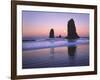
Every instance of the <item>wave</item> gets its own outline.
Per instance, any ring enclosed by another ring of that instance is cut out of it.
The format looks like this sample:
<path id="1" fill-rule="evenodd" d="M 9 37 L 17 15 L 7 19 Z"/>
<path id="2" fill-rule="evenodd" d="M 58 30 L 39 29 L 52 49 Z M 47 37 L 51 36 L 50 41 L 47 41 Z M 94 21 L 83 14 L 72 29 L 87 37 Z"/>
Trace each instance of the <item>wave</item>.
<path id="1" fill-rule="evenodd" d="M 75 40 L 61 39 L 62 38 L 57 39 L 59 38 L 55 39 L 56 38 L 52 39 L 43 39 L 35 41 L 29 41 L 31 42 L 27 41 L 23 42 L 22 44 L 22 48 L 23 50 L 34 49 L 32 50 L 38 49 L 51 48 L 59 47 L 66 46 L 75 46 L 83 44 L 85 44 L 89 43 L 89 39 L 85 38 L 82 38 Z"/>

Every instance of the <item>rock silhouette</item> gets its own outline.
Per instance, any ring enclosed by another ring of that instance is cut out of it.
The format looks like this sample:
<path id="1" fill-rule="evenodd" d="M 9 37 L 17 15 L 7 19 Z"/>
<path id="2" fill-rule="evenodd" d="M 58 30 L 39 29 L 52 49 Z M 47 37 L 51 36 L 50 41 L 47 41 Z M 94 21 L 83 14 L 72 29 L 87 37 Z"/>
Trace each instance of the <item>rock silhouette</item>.
<path id="1" fill-rule="evenodd" d="M 55 37 L 54 34 L 54 30 L 52 28 L 49 33 L 49 38 L 54 38 Z"/>
<path id="2" fill-rule="evenodd" d="M 68 34 L 67 38 L 70 39 L 75 39 L 79 38 L 78 33 L 77 35 L 75 23 L 73 19 L 70 19 L 68 22 Z"/>
<path id="3" fill-rule="evenodd" d="M 60 35 L 57 37 L 61 38 L 63 36 Z"/>

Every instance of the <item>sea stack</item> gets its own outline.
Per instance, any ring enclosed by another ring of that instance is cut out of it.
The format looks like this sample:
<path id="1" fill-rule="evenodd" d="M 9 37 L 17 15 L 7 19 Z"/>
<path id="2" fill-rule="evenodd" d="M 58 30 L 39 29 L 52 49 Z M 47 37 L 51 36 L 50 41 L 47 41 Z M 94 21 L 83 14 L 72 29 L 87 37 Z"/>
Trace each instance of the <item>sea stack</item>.
<path id="1" fill-rule="evenodd" d="M 54 38 L 55 37 L 54 34 L 54 30 L 52 28 L 49 33 L 49 38 Z"/>
<path id="2" fill-rule="evenodd" d="M 73 19 L 70 19 L 68 22 L 68 34 L 67 38 L 70 39 L 75 39 L 79 38 L 78 33 L 77 35 L 75 23 Z"/>

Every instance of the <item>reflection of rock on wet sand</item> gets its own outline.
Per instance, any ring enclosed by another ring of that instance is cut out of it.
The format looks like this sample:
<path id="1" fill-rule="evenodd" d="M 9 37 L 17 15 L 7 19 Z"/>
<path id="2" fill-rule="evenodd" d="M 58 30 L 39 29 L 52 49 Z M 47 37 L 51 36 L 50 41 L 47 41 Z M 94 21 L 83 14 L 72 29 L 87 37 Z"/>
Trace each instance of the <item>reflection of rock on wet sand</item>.
<path id="1" fill-rule="evenodd" d="M 68 50 L 69 62 L 71 66 L 74 66 L 76 62 L 76 59 L 75 59 L 77 47 L 78 46 L 74 45 L 72 46 L 68 46 Z M 69 43 L 72 42 L 74 41 L 70 41 L 69 39 Z M 74 42 L 76 41 L 75 39 Z"/>
<path id="2" fill-rule="evenodd" d="M 72 66 L 76 65 L 76 51 L 77 47 L 75 46 L 69 46 L 68 49 L 69 63 L 71 67 Z"/>
<path id="3" fill-rule="evenodd" d="M 50 48 L 50 52 L 51 58 L 54 58 L 54 48 Z"/>
<path id="4" fill-rule="evenodd" d="M 76 52 L 77 47 L 75 46 L 69 46 L 68 49 L 68 55 L 72 57 L 74 57 Z"/>

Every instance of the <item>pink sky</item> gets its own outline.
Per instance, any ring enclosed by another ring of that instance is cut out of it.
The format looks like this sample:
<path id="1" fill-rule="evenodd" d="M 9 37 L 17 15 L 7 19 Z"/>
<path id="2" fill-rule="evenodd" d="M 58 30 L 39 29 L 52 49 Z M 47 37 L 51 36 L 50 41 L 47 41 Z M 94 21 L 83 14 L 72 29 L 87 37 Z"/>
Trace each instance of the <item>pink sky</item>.
<path id="1" fill-rule="evenodd" d="M 82 14 L 76 13 L 67 13 L 55 12 L 57 13 L 53 12 L 40 12 L 24 11 L 22 12 L 23 16 L 23 37 L 47 37 L 49 36 L 49 32 L 51 28 L 53 28 L 55 33 L 55 36 L 61 35 L 63 36 L 67 36 L 67 24 L 70 19 L 73 18 L 75 22 L 77 33 L 78 33 L 80 37 L 88 37 L 89 35 L 89 14 L 84 14 L 80 13 Z"/>

